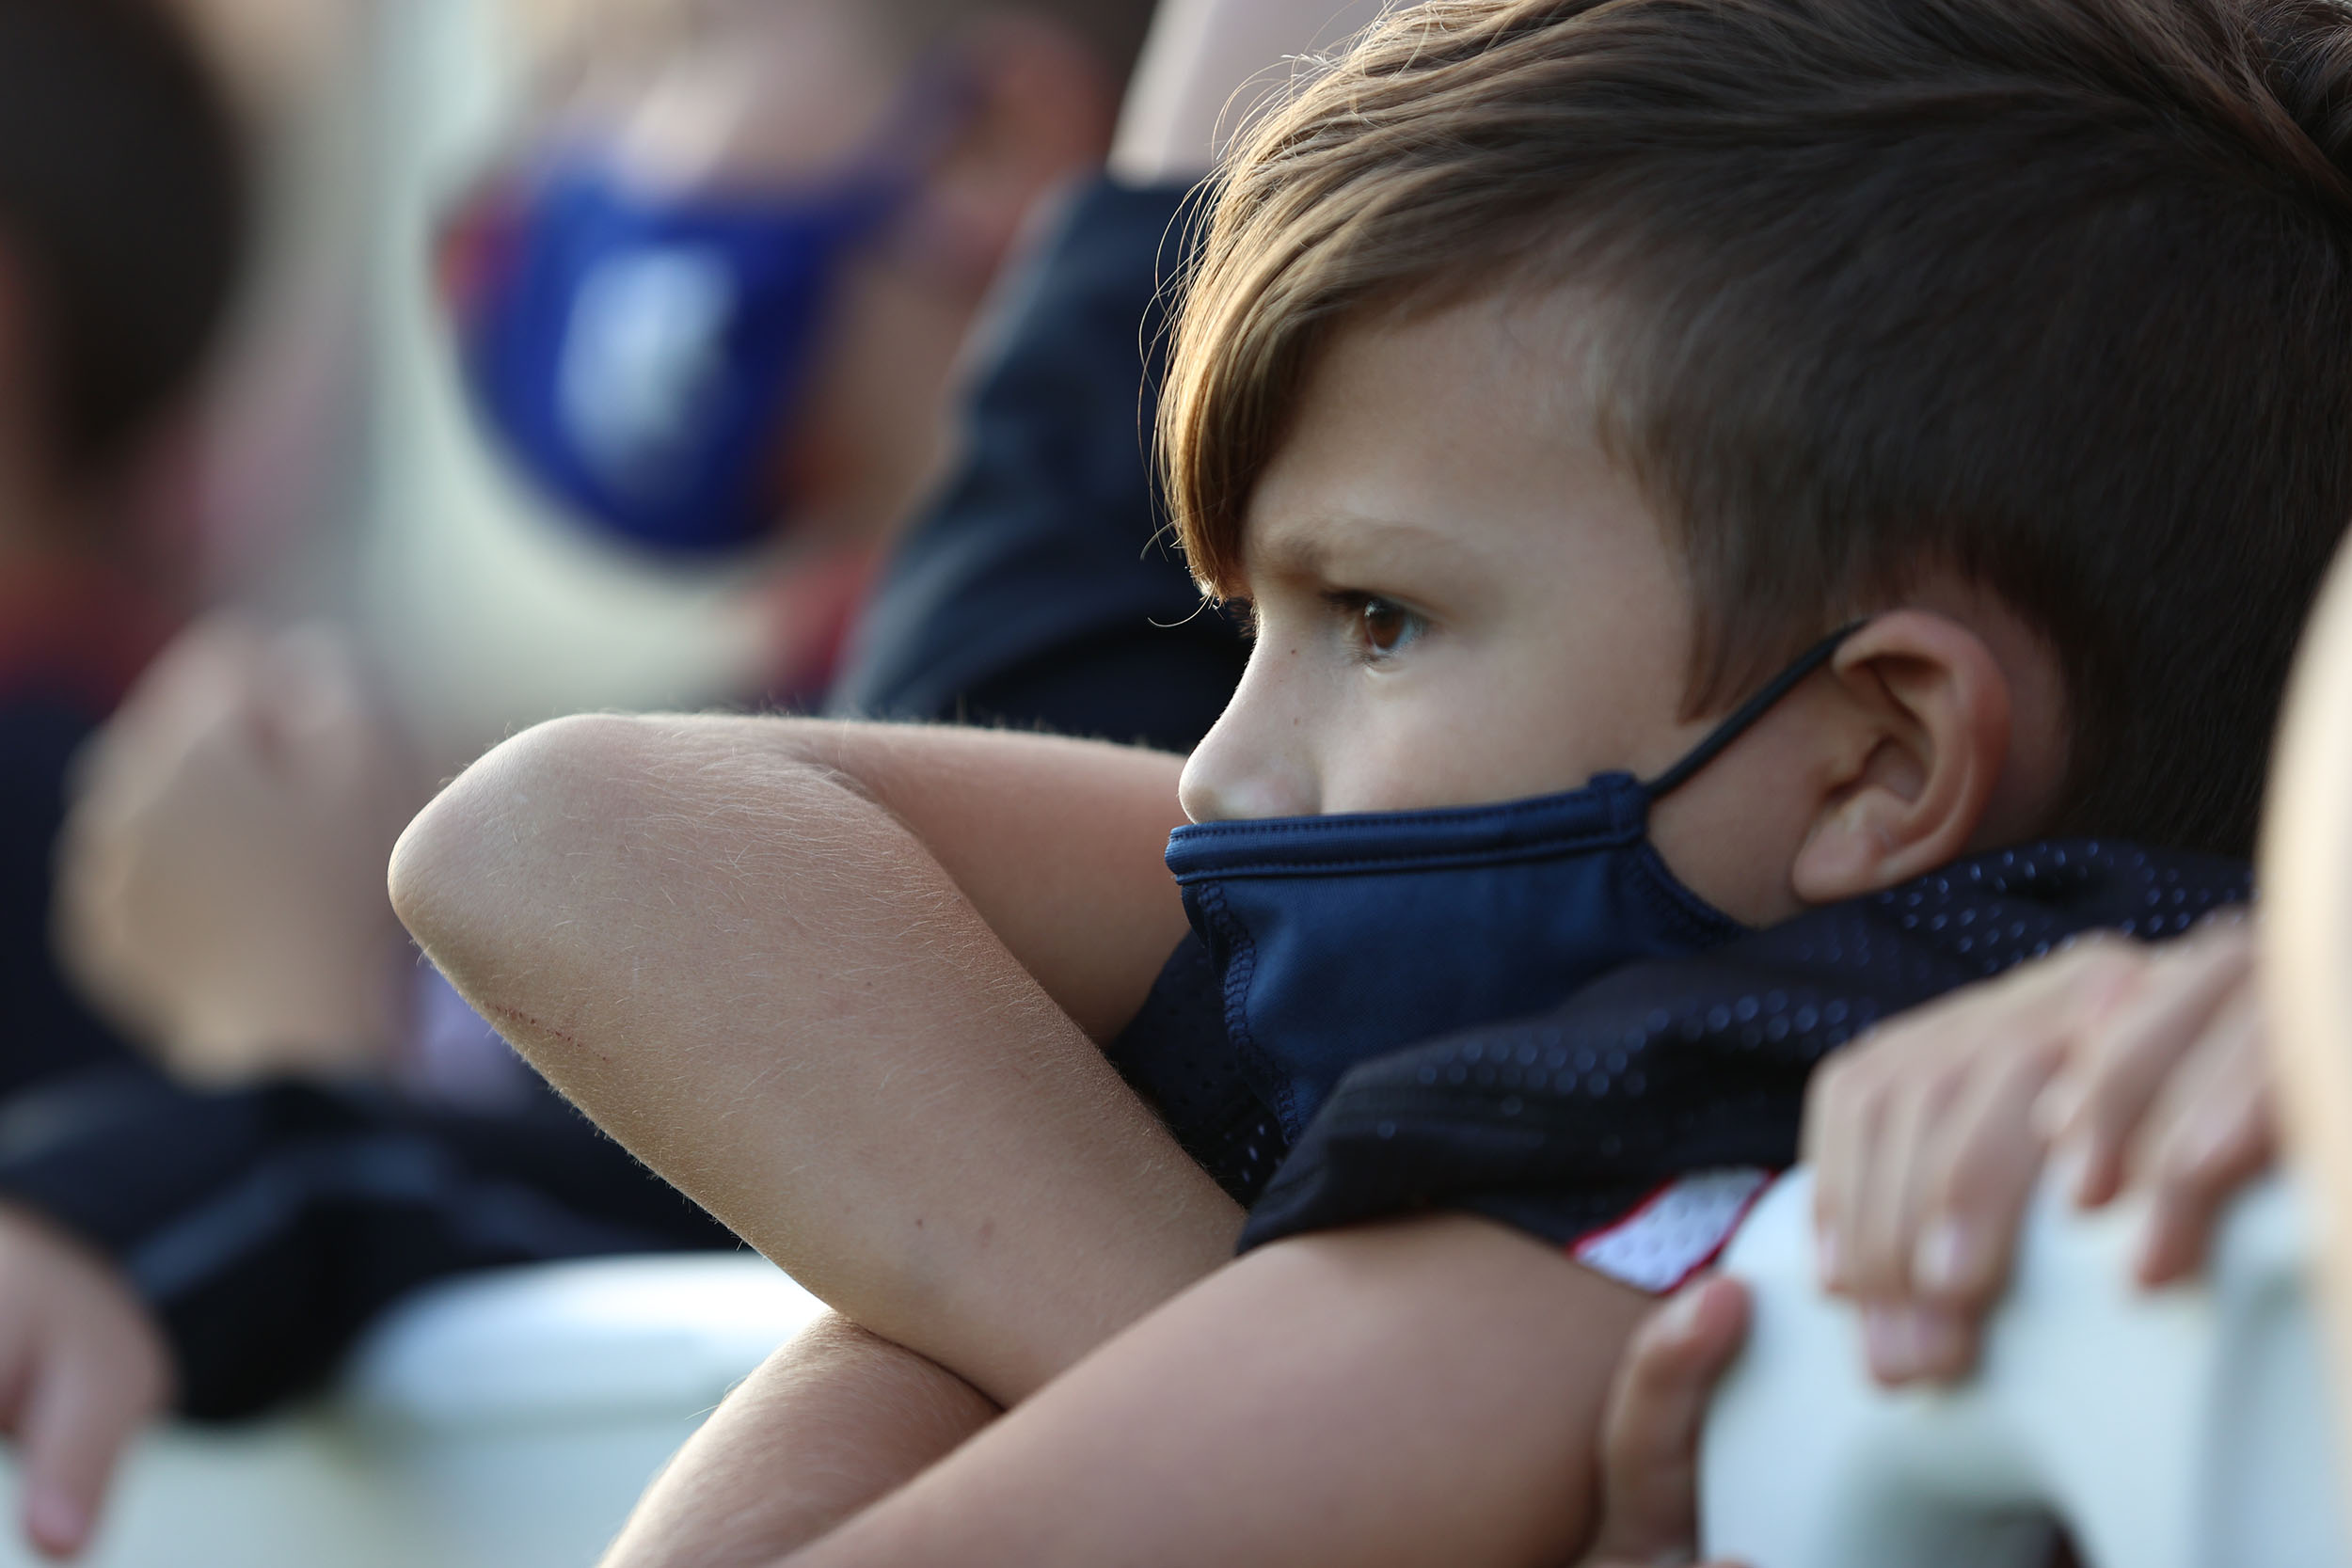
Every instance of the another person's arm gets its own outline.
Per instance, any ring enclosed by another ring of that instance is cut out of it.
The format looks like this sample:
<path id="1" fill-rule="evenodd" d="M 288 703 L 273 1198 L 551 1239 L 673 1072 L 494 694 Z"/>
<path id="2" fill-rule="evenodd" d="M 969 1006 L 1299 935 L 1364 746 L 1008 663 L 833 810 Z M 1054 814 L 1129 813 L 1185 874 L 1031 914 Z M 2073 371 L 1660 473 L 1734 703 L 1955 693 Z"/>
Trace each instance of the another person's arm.
<path id="1" fill-rule="evenodd" d="M 1017 1399 L 1229 1256 L 1241 1215 L 1113 1072 L 1095 1045 L 1132 1017 L 1185 927 L 1160 850 L 1176 821 L 1176 757 L 999 733 L 736 719 L 580 719 L 541 727 L 491 752 L 417 819 L 394 857 L 391 886 L 403 916 L 454 984 L 564 1091 L 631 1148 L 856 1323 L 947 1365 L 1001 1402 Z"/>

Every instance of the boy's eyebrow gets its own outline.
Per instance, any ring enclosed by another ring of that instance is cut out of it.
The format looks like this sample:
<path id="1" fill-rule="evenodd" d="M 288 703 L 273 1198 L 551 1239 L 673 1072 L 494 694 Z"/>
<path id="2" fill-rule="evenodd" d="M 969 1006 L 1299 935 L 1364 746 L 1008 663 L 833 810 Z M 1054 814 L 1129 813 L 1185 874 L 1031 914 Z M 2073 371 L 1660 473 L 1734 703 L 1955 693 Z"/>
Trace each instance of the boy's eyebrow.
<path id="1" fill-rule="evenodd" d="M 1263 530 L 1246 551 L 1249 571 L 1295 578 L 1348 577 L 1364 570 L 1434 565 L 1433 557 L 1452 562 L 1466 552 L 1466 543 L 1454 532 L 1405 519 L 1340 510 L 1291 515 Z"/>

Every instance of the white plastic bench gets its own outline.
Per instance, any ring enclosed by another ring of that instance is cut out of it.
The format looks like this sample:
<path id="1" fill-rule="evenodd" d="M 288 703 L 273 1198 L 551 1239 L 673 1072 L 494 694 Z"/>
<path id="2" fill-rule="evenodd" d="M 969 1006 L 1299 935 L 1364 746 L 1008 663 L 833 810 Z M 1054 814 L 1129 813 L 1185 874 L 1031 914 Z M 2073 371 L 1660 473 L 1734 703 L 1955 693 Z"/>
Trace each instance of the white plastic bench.
<path id="1" fill-rule="evenodd" d="M 295 1414 L 235 1430 L 167 1429 L 147 1439 L 125 1465 L 90 1568 L 589 1568 L 652 1475 L 732 1386 L 822 1309 L 763 1258 L 748 1255 L 622 1259 L 505 1271 L 433 1288 L 398 1307 L 366 1338 L 332 1394 Z M 16 1532 L 12 1488 L 0 1546 L 3 1568 L 40 1563 Z"/>
<path id="2" fill-rule="evenodd" d="M 1801 1173 L 1770 1193 L 1732 1244 L 1725 1269 L 1750 1283 L 1756 1307 L 1753 1338 L 1719 1393 L 1707 1430 L 1702 1480 L 1707 1549 L 1758 1568 L 2044 1568 L 2055 1519 L 2063 1519 L 2090 1568 L 2351 1568 L 2321 1349 L 2303 1278 L 2300 1227 L 2288 1186 L 2275 1180 L 2240 1199 L 2226 1219 L 2204 1283 L 2143 1294 L 2128 1282 L 2138 1213 L 2128 1206 L 2086 1216 L 2045 1196 L 2029 1217 L 2010 1293 L 1991 1324 L 1979 1377 L 1955 1390 L 1883 1391 L 1867 1378 L 1856 1314 L 1816 1290 L 1808 1182 Z"/>

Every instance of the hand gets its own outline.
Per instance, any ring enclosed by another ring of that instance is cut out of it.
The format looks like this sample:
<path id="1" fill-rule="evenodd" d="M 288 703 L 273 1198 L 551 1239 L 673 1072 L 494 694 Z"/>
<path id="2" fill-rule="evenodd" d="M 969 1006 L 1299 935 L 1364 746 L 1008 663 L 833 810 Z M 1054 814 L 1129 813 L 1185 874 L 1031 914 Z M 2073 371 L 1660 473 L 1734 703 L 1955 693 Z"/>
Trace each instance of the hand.
<path id="1" fill-rule="evenodd" d="M 2098 1208 L 2128 1190 L 2147 1193 L 2151 1209 L 2135 1272 L 2141 1285 L 2153 1288 L 2185 1276 L 2200 1268 L 2227 1198 L 2274 1163 L 2278 1150 L 2274 1101 L 2256 967 L 2259 926 L 2249 918 L 2217 920 L 2146 959 L 2139 986 L 2100 1015 L 2037 1109 L 2059 1167 L 2071 1173 L 2076 1205 Z"/>
<path id="2" fill-rule="evenodd" d="M 1613 1387 L 1604 1428 L 1602 1511 L 1598 1536 L 1579 1568 L 1651 1568 L 1692 1560 L 1697 1543 L 1697 1460 L 1702 1423 L 1716 1383 L 1745 1338 L 1750 1309 L 1745 1291 L 1737 1282 L 1716 1276 L 1694 1283 L 1646 1321 L 1628 1348 Z"/>
<path id="3" fill-rule="evenodd" d="M 86 756 L 59 848 L 56 917 L 60 956 L 93 999 L 184 1078 L 217 1085 L 285 1070 L 347 1071 L 381 1060 L 398 1038 L 410 953 L 385 893 L 385 869 L 393 839 L 427 793 L 341 644 L 320 631 L 269 637 L 230 621 L 195 627 L 163 655 Z"/>
<path id="4" fill-rule="evenodd" d="M 169 1353 L 148 1311 L 112 1267 L 26 1212 L 0 1206 L 0 1429 L 17 1439 L 24 1529 L 36 1549 L 55 1558 L 77 1554 L 94 1530 L 117 1461 L 126 1444 L 170 1402 L 173 1380 Z"/>
<path id="5" fill-rule="evenodd" d="M 2104 1204 L 2127 1188 L 2148 1188 L 2153 1200 L 2137 1272 L 2144 1284 L 2158 1284 L 2195 1268 L 2222 1200 L 2270 1157 L 2268 1103 L 2250 981 L 2251 933 L 2236 921 L 2217 921 L 2175 942 L 2147 947 L 2103 936 L 1894 1021 L 1816 1074 L 1805 1121 L 1805 1159 L 1814 1165 L 1823 1285 L 1862 1302 L 1871 1371 L 1887 1384 L 1963 1377 L 1976 1361 L 1981 1323 L 2005 1288 L 2018 1227 L 2049 1149 L 2059 1146 L 2081 1174 L 2074 1196 L 2085 1208 Z"/>

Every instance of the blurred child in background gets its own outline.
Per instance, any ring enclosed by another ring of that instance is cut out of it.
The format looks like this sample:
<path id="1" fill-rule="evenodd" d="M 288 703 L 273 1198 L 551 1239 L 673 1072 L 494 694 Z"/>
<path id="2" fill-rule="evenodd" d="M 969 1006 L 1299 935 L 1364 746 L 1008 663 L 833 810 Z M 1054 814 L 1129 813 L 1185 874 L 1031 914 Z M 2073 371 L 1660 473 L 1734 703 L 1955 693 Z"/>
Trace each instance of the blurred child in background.
<path id="1" fill-rule="evenodd" d="M 0 1379 L 22 1395 L 0 1418 L 25 1438 L 26 1519 L 39 1544 L 68 1551 L 88 1538 L 119 1445 L 170 1397 L 197 1416 L 250 1412 L 318 1378 L 386 1301 L 455 1269 L 604 1252 L 730 1243 L 724 1232 L 546 1092 L 470 1016 L 437 1012 L 383 898 L 384 850 L 433 774 L 405 745 L 357 661 L 314 633 L 280 640 L 218 622 L 197 627 L 163 657 L 93 748 L 63 856 L 57 928 L 79 977 L 117 1022 L 194 1080 L 253 1087 L 194 1093 L 148 1072 L 61 989 L 47 965 L 48 865 L 69 756 L 167 633 L 156 617 L 122 618 L 137 634 L 101 641 L 96 612 L 60 619 L 109 656 L 61 663 L 53 689 L 88 696 L 43 755 L 46 814 L 26 819 L 21 955 L 36 972 L 10 998 L 50 998 L 77 1033 L 26 1029 L 56 1068 L 11 1101 L 0 1180 Z M 587 71 L 532 170 L 564 191 L 506 188 L 510 259 L 535 234 L 577 237 L 562 214 L 625 209 L 659 251 L 721 207 L 748 225 L 725 258 L 772 261 L 794 203 L 912 122 L 925 134 L 889 188 L 888 212 L 829 254 L 823 289 L 783 292 L 803 330 L 710 350 L 769 388 L 728 404 L 774 413 L 757 439 L 697 452 L 698 494 L 726 499 L 717 547 L 743 547 L 767 522 L 847 562 L 863 557 L 938 461 L 954 349 L 1001 259 L 1046 190 L 1097 160 L 1144 8 L 773 2 L 705 13 L 662 41 L 649 71 Z M 115 167 L 66 180 L 43 164 L 60 147 L 109 150 L 131 135 L 105 123 L 123 95 L 79 94 L 87 130 L 0 135 L 42 198 L 63 191 L 132 233 L 130 259 L 113 263 L 67 230 L 78 269 L 214 265 L 209 294 L 160 367 L 124 352 L 106 311 L 151 323 L 186 284 L 145 278 L 91 307 L 92 375 L 56 391 L 77 421 L 50 452 L 46 382 L 11 376 L 8 486 L 33 541 L 133 487 L 145 412 L 121 377 L 160 408 L 185 392 L 231 273 L 236 150 L 184 40 L 135 0 L 8 0 L 8 16 L 130 21 L 209 118 L 145 167 L 207 155 L 218 163 L 218 235 Z M 486 353 L 501 315 L 486 271 L 464 318 L 483 406 L 506 451 L 551 488 L 561 480 L 498 390 L 562 384 L 567 351 Z M 51 576 L 102 549 L 23 550 Z M 578 509 L 609 535 L 646 511 Z M 576 280 L 604 270 L 593 255 L 552 245 Z M 647 329 L 607 325 L 605 348 L 628 354 Z M 360 1087 L 389 1066 L 402 1093 Z M 629 274 L 628 245 L 596 253 Z M 183 203 L 209 187 L 177 178 Z M 751 300 L 771 277 L 739 277 Z"/>
<path id="2" fill-rule="evenodd" d="M 875 552 L 949 451 L 951 371 L 983 297 L 1043 198 L 1099 164 L 1149 4 L 764 1 L 725 7 L 637 6 L 602 33 L 558 8 L 547 110 L 526 147 L 457 214 L 439 261 L 473 405 L 494 447 L 568 517 L 647 565 L 779 551 L 780 646 L 762 696 L 790 704 L 819 696 Z M 212 1083 L 278 1069 L 392 1072 L 428 1090 L 497 1091 L 515 1072 L 505 1049 L 413 963 L 381 895 L 381 867 L 394 832 L 455 758 L 413 758 L 354 662 L 213 626 L 174 651 L 90 768 L 65 864 L 65 940 L 88 985 L 182 1071 Z"/>
<path id="3" fill-rule="evenodd" d="M 5 1001 L 13 1028 L 0 1083 L 12 1087 L 55 1068 L 118 1049 L 59 985 L 48 960 L 49 861 L 64 801 L 68 758 L 108 714 L 169 630 L 182 587 L 163 522 L 197 373 L 227 309 L 245 233 L 240 156 L 226 110 L 173 27 L 146 5 L 109 0 L 79 8 L 13 0 L 0 8 L 0 768 L 6 789 Z"/>

